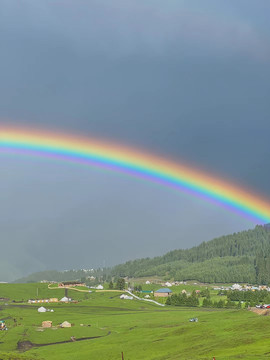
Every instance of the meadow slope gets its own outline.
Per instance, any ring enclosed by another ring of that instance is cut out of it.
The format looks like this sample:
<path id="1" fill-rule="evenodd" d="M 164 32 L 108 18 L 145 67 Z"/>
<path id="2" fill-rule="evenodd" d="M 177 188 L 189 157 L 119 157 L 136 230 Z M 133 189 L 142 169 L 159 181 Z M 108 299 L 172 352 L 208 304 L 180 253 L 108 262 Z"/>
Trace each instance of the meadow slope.
<path id="1" fill-rule="evenodd" d="M 71 293 L 80 300 L 77 304 L 50 304 L 45 306 L 55 311 L 41 314 L 37 312 L 38 305 L 30 305 L 25 303 L 3 302 L 0 306 L 0 318 L 6 320 L 9 330 L 0 332 L 0 359 L 46 359 L 59 360 L 66 359 L 95 360 L 99 359 L 120 360 L 123 351 L 125 360 L 136 360 L 145 359 L 156 360 L 211 359 L 215 356 L 216 360 L 235 359 L 269 359 L 270 318 L 266 316 L 259 316 L 246 310 L 188 308 L 167 306 L 163 308 L 135 300 L 121 300 L 118 292 L 93 292 L 88 294 L 79 292 Z M 26 298 L 29 291 L 31 295 L 38 286 L 42 295 L 58 294 L 58 298 L 63 295 L 64 290 L 53 289 L 49 290 L 46 284 L 30 284 L 20 285 L 0 284 L 0 293 L 11 298 L 16 295 L 18 302 L 20 297 Z M 52 320 L 54 328 L 40 330 L 41 322 L 45 320 Z M 24 352 L 18 350 L 18 342 L 31 344 L 30 349 Z M 66 320 L 73 324 L 72 328 L 61 329 L 56 326 Z M 190 317 L 195 317 L 199 319 L 198 323 L 189 322 Z M 76 338 L 75 343 L 70 340 L 72 336 Z"/>

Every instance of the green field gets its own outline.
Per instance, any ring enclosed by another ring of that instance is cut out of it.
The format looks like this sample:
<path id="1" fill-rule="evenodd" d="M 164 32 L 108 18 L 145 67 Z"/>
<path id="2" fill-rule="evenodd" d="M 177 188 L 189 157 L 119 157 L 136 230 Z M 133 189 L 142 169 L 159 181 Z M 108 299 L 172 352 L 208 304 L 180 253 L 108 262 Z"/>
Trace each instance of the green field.
<path id="1" fill-rule="evenodd" d="M 10 301 L 0 303 L 0 319 L 5 319 L 9 330 L 0 332 L 0 359 L 73 359 L 88 360 L 103 359 L 120 360 L 122 351 L 126 360 L 153 359 L 157 360 L 188 359 L 212 359 L 214 355 L 216 360 L 235 359 L 270 359 L 270 318 L 266 316 L 259 316 L 246 310 L 236 310 L 174 307 L 168 306 L 164 308 L 141 301 L 133 300 L 121 300 L 118 292 L 99 292 L 85 293 L 69 290 L 69 296 L 80 301 L 76 304 L 45 304 L 46 308 L 54 309 L 54 312 L 38 313 L 37 308 L 42 305 L 29 305 L 25 303 L 13 302 L 36 297 L 38 288 L 38 298 L 59 297 L 64 296 L 64 289 L 58 289 L 49 290 L 47 284 L 0 284 L 0 297 L 9 297 Z M 16 349 L 18 342 L 31 342 L 33 347 L 24 352 Z M 44 329 L 39 328 L 44 320 L 51 320 L 56 328 Z M 64 321 L 69 321 L 74 326 L 63 329 L 56 326 Z M 190 317 L 195 317 L 199 319 L 198 323 L 189 322 Z M 70 341 L 72 335 L 77 341 Z M 66 341 L 68 343 L 54 344 Z"/>

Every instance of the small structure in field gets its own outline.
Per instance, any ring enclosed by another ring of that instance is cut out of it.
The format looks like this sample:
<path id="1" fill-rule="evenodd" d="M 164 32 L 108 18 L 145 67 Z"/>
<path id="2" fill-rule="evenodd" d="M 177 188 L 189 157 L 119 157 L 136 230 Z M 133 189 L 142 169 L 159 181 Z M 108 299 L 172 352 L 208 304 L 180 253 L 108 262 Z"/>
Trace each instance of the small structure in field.
<path id="1" fill-rule="evenodd" d="M 157 297 L 167 297 L 171 295 L 172 291 L 171 289 L 167 288 L 162 288 L 154 292 L 154 296 Z"/>
<path id="2" fill-rule="evenodd" d="M 98 290 L 103 290 L 105 288 L 101 285 L 99 285 L 95 288 Z"/>
<path id="3" fill-rule="evenodd" d="M 71 327 L 71 323 L 67 322 L 69 321 L 64 321 L 61 325 L 60 323 L 60 327 L 63 328 L 70 328 Z"/>
<path id="4" fill-rule="evenodd" d="M 147 285 L 151 284 L 149 280 L 148 280 L 144 283 Z"/>
<path id="5" fill-rule="evenodd" d="M 67 303 L 71 301 L 71 298 L 65 297 L 63 297 L 60 301 L 60 302 L 64 302 Z"/>
<path id="6" fill-rule="evenodd" d="M 42 307 L 40 307 L 39 309 L 38 307 L 38 312 L 41 313 L 43 313 L 47 311 L 46 308 Z"/>
<path id="7" fill-rule="evenodd" d="M 238 284 L 233 284 L 231 287 L 232 290 L 241 290 L 242 288 L 242 286 Z"/>
<path id="8" fill-rule="evenodd" d="M 51 328 L 52 326 L 52 321 L 43 321 L 42 324 L 42 328 Z"/>
<path id="9" fill-rule="evenodd" d="M 120 297 L 120 299 L 131 300 L 133 300 L 133 297 L 131 296 L 125 295 L 127 294 L 122 294 Z"/>
<path id="10" fill-rule="evenodd" d="M 169 282 L 167 282 L 164 284 L 168 287 L 171 287 L 173 285 Z"/>
<path id="11" fill-rule="evenodd" d="M 56 298 L 52 298 L 48 299 L 43 299 L 31 300 L 33 299 L 28 300 L 29 305 L 30 304 L 41 303 L 49 303 L 54 302 L 52 303 L 58 302 L 58 299 Z"/>

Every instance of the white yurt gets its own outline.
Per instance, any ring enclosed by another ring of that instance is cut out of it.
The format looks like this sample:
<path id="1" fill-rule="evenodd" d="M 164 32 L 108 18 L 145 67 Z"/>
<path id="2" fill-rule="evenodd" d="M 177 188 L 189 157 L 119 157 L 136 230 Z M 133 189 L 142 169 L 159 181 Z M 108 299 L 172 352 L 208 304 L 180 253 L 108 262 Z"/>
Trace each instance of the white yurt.
<path id="1" fill-rule="evenodd" d="M 122 294 L 120 297 L 120 299 L 131 300 L 133 300 L 133 297 L 131 296 L 125 295 L 127 294 Z"/>
<path id="2" fill-rule="evenodd" d="M 38 307 L 38 312 L 41 313 L 43 313 L 47 311 L 46 308 L 42 307 L 40 307 L 39 309 Z"/>
<path id="3" fill-rule="evenodd" d="M 66 302 L 71 301 L 71 299 L 66 297 L 64 297 L 59 301 L 62 302 Z"/>
<path id="4" fill-rule="evenodd" d="M 69 322 L 65 321 L 59 326 L 63 328 L 67 328 L 71 327 L 71 324 Z"/>

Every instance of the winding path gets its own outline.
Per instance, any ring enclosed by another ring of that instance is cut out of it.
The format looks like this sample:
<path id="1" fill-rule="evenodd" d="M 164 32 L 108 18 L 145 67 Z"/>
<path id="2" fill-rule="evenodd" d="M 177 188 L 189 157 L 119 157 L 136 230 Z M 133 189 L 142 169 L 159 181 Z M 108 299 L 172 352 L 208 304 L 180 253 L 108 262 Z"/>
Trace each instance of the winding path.
<path id="1" fill-rule="evenodd" d="M 127 290 L 95 290 L 95 292 L 117 292 L 121 293 L 125 292 L 127 293 L 134 298 L 140 301 L 144 301 L 156 304 L 157 305 L 164 307 L 165 305 L 166 304 L 162 304 L 154 300 L 141 298 L 135 295 L 131 292 Z M 55 287 L 51 287 L 49 286 L 53 284 L 48 284 L 48 289 L 52 289 L 51 290 L 55 289 L 59 289 L 68 288 L 66 289 L 82 292 L 89 293 L 89 290 L 84 290 L 71 287 L 60 287 L 62 288 Z"/>

